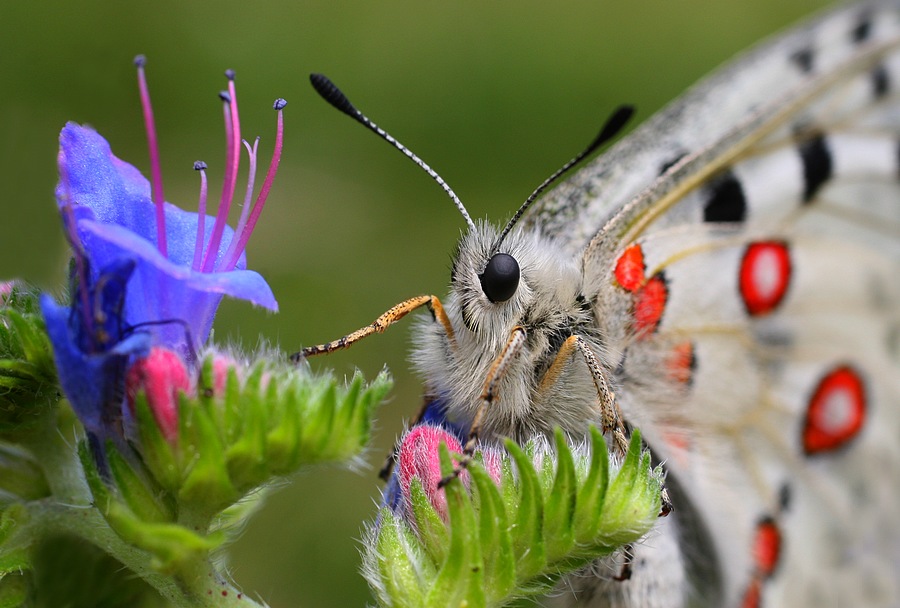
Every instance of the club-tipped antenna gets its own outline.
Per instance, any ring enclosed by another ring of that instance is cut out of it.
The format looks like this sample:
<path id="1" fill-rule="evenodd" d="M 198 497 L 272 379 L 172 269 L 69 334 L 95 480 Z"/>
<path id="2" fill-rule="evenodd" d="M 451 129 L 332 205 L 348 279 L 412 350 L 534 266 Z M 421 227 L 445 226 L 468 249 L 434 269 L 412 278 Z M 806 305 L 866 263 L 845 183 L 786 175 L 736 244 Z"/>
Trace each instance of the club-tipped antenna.
<path id="1" fill-rule="evenodd" d="M 332 81 L 322 74 L 312 73 L 309 78 L 313 87 L 322 98 L 335 108 L 349 116 L 376 134 L 397 149 L 427 173 L 433 180 L 437 182 L 451 199 L 462 215 L 470 230 L 475 230 L 475 224 L 461 201 L 441 176 L 419 157 L 372 121 L 355 107 L 344 94 Z"/>
<path id="2" fill-rule="evenodd" d="M 498 248 L 504 239 L 525 212 L 543 192 L 547 188 L 585 158 L 591 154 L 601 146 L 617 135 L 633 115 L 635 108 L 630 105 L 622 105 L 615 110 L 606 121 L 593 141 L 581 152 L 567 162 L 537 187 L 520 207 L 504 228 L 494 248 Z"/>

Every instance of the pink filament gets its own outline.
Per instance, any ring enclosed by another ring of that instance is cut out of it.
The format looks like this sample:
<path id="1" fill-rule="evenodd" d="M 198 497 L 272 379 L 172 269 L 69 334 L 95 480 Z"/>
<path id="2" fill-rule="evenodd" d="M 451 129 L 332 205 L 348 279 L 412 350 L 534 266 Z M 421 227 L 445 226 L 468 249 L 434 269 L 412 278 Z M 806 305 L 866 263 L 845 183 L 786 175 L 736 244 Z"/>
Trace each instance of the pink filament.
<path id="1" fill-rule="evenodd" d="M 204 166 L 198 167 L 201 177 L 201 184 L 198 207 L 198 222 L 197 235 L 193 260 L 192 265 L 192 270 L 199 271 L 203 249 L 203 245 L 205 234 L 205 228 L 206 208 L 208 189 L 207 177 L 204 164 Z"/>
<path id="2" fill-rule="evenodd" d="M 202 272 L 211 272 L 213 268 L 234 195 L 239 164 L 240 154 L 240 126 L 235 86 L 233 78 L 229 78 L 228 89 L 230 106 L 231 138 L 229 146 L 228 155 L 230 162 L 227 167 L 224 181 L 222 195 L 212 235 L 205 256 L 202 267 Z"/>
<path id="3" fill-rule="evenodd" d="M 259 138 L 257 136 L 252 149 L 246 141 L 242 142 L 248 151 L 249 161 L 248 180 L 239 220 L 226 253 L 223 257 L 223 261 L 230 260 L 235 251 L 239 236 L 245 225 L 250 211 L 252 194 L 254 190 L 257 165 L 257 154 Z"/>
<path id="4" fill-rule="evenodd" d="M 136 60 L 138 75 L 138 81 L 143 114 L 148 141 L 148 145 L 151 165 L 152 187 L 151 197 L 155 205 L 157 228 L 157 246 L 163 256 L 167 256 L 167 245 L 165 225 L 164 202 L 164 197 L 160 163 L 156 129 L 147 83 L 143 67 L 145 61 L 141 57 Z"/>
<path id="5" fill-rule="evenodd" d="M 276 140 L 272 158 L 264 182 L 253 206 L 252 211 L 246 225 L 240 231 L 238 240 L 231 257 L 226 259 L 222 269 L 226 271 L 233 270 L 245 248 L 264 206 L 279 166 L 283 145 L 283 109 L 278 109 Z"/>

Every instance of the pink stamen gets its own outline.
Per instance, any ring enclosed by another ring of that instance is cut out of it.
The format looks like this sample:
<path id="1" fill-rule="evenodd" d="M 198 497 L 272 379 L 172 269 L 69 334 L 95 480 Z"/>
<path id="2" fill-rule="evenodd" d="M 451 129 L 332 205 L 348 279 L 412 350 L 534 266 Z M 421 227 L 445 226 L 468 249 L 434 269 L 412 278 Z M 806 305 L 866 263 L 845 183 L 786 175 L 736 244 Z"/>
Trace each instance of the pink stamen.
<path id="1" fill-rule="evenodd" d="M 226 148 L 226 153 L 225 164 L 226 168 L 231 166 L 231 160 L 234 152 L 233 147 L 231 105 L 230 103 L 231 99 L 227 91 L 220 91 L 219 96 L 223 103 L 223 115 L 225 132 Z M 223 185 L 223 193 L 227 191 L 228 185 L 227 181 L 228 177 L 228 173 L 226 169 Z M 201 251 L 201 258 L 203 253 L 203 245 L 205 244 L 202 239 L 199 244 Z M 199 271 L 201 267 L 202 263 L 197 263 L 194 269 Z M 205 232 L 201 237 L 205 240 Z"/>
<path id="2" fill-rule="evenodd" d="M 275 102 L 273 107 L 278 112 L 276 138 L 273 154 L 264 182 L 253 206 L 252 211 L 246 225 L 240 231 L 236 247 L 221 269 L 228 271 L 233 270 L 245 248 L 250 236 L 263 209 L 279 166 L 283 147 L 283 109 L 287 104 L 286 100 L 278 98 Z"/>
<path id="3" fill-rule="evenodd" d="M 248 181 L 242 206 L 241 213 L 237 226 L 234 231 L 231 241 L 225 255 L 222 258 L 225 263 L 230 260 L 236 248 L 238 238 L 243 228 L 247 221 L 251 206 L 251 200 L 255 183 L 257 164 L 257 154 L 259 137 L 257 137 L 252 148 L 245 139 L 243 143 L 248 152 L 249 160 Z"/>
<path id="4" fill-rule="evenodd" d="M 200 172 L 201 180 L 201 184 L 198 207 L 198 222 L 197 235 L 193 260 L 192 265 L 192 270 L 199 271 L 203 250 L 203 245 L 205 234 L 206 205 L 207 201 L 208 187 L 206 171 L 207 165 L 202 161 L 196 161 L 194 164 L 194 169 Z"/>
<path id="5" fill-rule="evenodd" d="M 207 249 L 202 267 L 202 272 L 211 272 L 213 268 L 234 195 L 239 164 L 240 155 L 239 151 L 241 139 L 240 134 L 240 126 L 233 70 L 226 70 L 226 76 L 229 80 L 228 87 L 228 94 L 230 99 L 231 125 L 230 163 L 226 168 L 226 172 L 221 199 L 212 235 Z"/>
<path id="6" fill-rule="evenodd" d="M 144 68 L 147 59 L 142 55 L 138 55 L 134 61 L 137 68 L 140 96 L 148 142 L 151 167 L 152 185 L 151 198 L 155 204 L 157 227 L 157 243 L 159 251 L 167 257 L 167 245 L 165 225 L 164 202 L 164 197 L 156 129 Z"/>

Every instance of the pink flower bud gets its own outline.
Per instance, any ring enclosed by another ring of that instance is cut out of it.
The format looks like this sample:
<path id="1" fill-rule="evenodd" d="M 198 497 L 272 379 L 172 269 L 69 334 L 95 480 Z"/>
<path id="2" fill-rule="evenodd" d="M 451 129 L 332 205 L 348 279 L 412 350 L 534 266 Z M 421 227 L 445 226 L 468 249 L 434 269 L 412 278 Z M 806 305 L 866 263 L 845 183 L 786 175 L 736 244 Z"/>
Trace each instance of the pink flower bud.
<path id="1" fill-rule="evenodd" d="M 458 439 L 443 429 L 438 427 L 422 424 L 411 429 L 403 438 L 400 445 L 398 459 L 398 469 L 400 487 L 405 505 L 411 505 L 410 486 L 413 478 L 419 478 L 423 488 L 432 505 L 445 522 L 447 518 L 447 504 L 444 490 L 437 485 L 443 476 L 441 471 L 438 447 L 443 441 L 451 452 L 461 453 L 463 448 Z M 464 483 L 468 483 L 468 476 L 464 471 L 462 476 Z"/>
<path id="2" fill-rule="evenodd" d="M 126 373 L 126 397 L 129 409 L 133 415 L 135 395 L 141 390 L 145 392 L 148 404 L 165 439 L 171 443 L 176 442 L 178 431 L 178 400 L 179 392 L 192 393 L 192 384 L 185 364 L 175 352 L 159 347 L 153 347 L 147 356 L 136 361 Z"/>

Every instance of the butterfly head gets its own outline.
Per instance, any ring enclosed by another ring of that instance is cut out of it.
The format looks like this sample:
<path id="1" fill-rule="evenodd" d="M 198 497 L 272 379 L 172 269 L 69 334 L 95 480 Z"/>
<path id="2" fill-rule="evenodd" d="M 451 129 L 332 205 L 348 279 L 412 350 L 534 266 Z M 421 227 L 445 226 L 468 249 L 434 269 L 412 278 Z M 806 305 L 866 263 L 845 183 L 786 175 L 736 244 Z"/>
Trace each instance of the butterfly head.
<path id="1" fill-rule="evenodd" d="M 498 247 L 500 233 L 498 228 L 486 222 L 479 222 L 474 230 L 467 231 L 461 239 L 453 258 L 450 288 L 453 300 L 458 306 L 461 324 L 469 331 L 489 341 L 504 339 L 515 325 L 526 323 L 544 314 L 544 309 L 560 309 L 576 298 L 581 279 L 580 269 L 571 258 L 562 252 L 554 242 L 529 229 L 511 231 Z"/>

